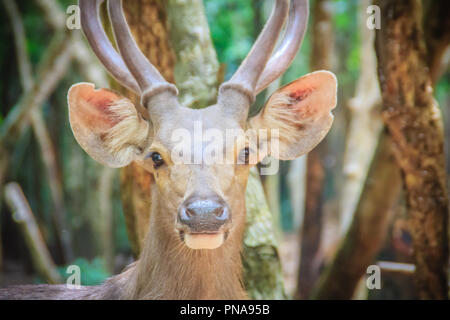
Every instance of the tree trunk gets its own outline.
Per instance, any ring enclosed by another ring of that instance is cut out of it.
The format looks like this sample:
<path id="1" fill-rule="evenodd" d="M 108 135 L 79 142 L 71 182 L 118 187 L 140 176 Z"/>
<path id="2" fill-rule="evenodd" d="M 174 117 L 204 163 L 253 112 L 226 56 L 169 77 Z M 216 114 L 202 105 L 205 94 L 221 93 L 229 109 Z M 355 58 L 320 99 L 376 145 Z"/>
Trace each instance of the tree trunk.
<path id="1" fill-rule="evenodd" d="M 383 124 L 380 116 L 381 100 L 381 95 L 377 78 L 377 63 L 374 49 L 375 31 L 366 27 L 367 7 L 371 4 L 371 0 L 360 1 L 358 12 L 361 43 L 360 58 L 360 75 L 357 83 L 354 97 L 348 102 L 351 118 L 348 129 L 343 162 L 343 179 L 339 202 L 339 238 L 342 239 L 346 234 L 352 222 L 365 181 L 383 128 Z M 363 277 L 355 292 L 355 298 L 367 297 L 367 288 Z M 381 244 L 374 244 L 378 248 Z M 379 237 L 380 242 L 385 240 Z"/>
<path id="2" fill-rule="evenodd" d="M 401 182 L 397 166 L 392 155 L 390 138 L 384 133 L 381 138 L 367 178 L 351 225 L 345 238 L 342 242 L 333 261 L 323 273 L 311 297 L 315 299 L 351 299 L 362 276 L 366 273 L 366 269 L 374 260 L 383 242 L 389 225 L 392 207 L 398 198 Z"/>
<path id="3" fill-rule="evenodd" d="M 280 240 L 282 231 L 281 228 L 281 217 L 280 188 L 280 171 L 276 174 L 264 176 L 262 180 L 262 184 L 265 195 L 272 217 L 273 224 L 276 234 L 277 239 Z M 267 87 L 265 94 L 265 100 L 267 101 L 270 97 L 281 85 L 281 80 L 282 79 L 278 78 Z"/>
<path id="4" fill-rule="evenodd" d="M 418 0 L 409 0 L 393 1 L 376 1 L 381 8 L 382 24 L 381 29 L 377 30 L 376 45 L 379 76 L 384 105 L 382 115 L 384 121 L 388 128 L 395 146 L 395 157 L 402 171 L 403 183 L 406 192 L 407 208 L 414 250 L 416 268 L 415 281 L 420 297 L 424 299 L 448 299 L 447 269 L 448 265 L 448 200 L 447 195 L 442 120 L 438 106 L 433 97 L 432 81 L 427 64 L 427 52 L 422 23 L 422 3 Z"/>
<path id="5" fill-rule="evenodd" d="M 116 172 L 113 168 L 103 167 L 99 176 L 99 215 L 98 219 L 102 221 L 102 225 L 100 237 L 102 243 L 101 244 L 102 249 L 100 253 L 103 255 L 107 271 L 112 274 L 114 273 L 114 268 L 115 264 L 114 253 L 115 249 L 114 244 L 114 234 L 113 211 L 112 197 L 113 189 L 113 183 Z"/>
<path id="6" fill-rule="evenodd" d="M 301 249 L 300 266 L 298 280 L 297 298 L 304 299 L 308 297 L 318 278 L 321 264 L 323 259 L 320 256 L 320 246 L 321 242 L 323 191 L 325 180 L 325 171 L 323 160 L 327 147 L 327 138 L 307 155 L 306 193 L 304 218 L 301 233 Z M 324 69 L 331 70 L 333 46 L 334 42 L 331 9 L 329 0 L 317 0 L 314 2 L 312 22 L 312 47 L 310 67 L 312 71 Z"/>
<path id="7" fill-rule="evenodd" d="M 360 76 L 357 82 L 355 96 L 347 103 L 351 113 L 351 118 L 347 135 L 346 146 L 343 165 L 344 179 L 340 196 L 340 236 L 343 237 L 346 233 L 352 221 L 353 217 L 369 168 L 371 162 L 373 158 L 383 125 L 380 115 L 381 101 L 381 95 L 377 78 L 377 63 L 374 48 L 375 31 L 366 27 L 366 11 L 372 0 L 365 0 L 360 2 L 359 14 L 360 20 L 359 27 L 361 39 L 360 64 L 361 67 Z"/>
<path id="8" fill-rule="evenodd" d="M 211 40 L 209 28 L 202 1 L 198 0 L 181 1 L 179 0 L 168 0 L 166 6 L 168 17 L 168 25 L 170 32 L 170 42 L 175 53 L 177 62 L 175 65 L 175 81 L 180 93 L 180 103 L 190 108 L 203 108 L 215 103 L 219 81 L 218 77 L 219 65 L 214 47 Z"/>
<path id="9" fill-rule="evenodd" d="M 297 159 L 292 160 L 289 166 L 289 170 L 287 176 L 287 181 L 289 190 L 290 198 L 290 202 L 292 210 L 293 224 L 293 230 L 297 231 L 301 229 L 303 224 L 305 207 L 306 196 L 305 192 L 306 188 L 306 165 L 307 156 L 303 156 Z M 301 240 L 299 236 L 299 240 L 298 245 L 300 245 Z"/>
<path id="10" fill-rule="evenodd" d="M 137 43 L 144 54 L 150 61 L 160 72 L 167 81 L 174 83 L 174 71 L 175 57 L 169 43 L 169 34 L 167 28 L 167 19 L 163 0 L 135 0 L 133 1 L 125 1 L 123 4 L 128 24 Z M 149 187 L 153 178 L 150 173 L 134 163 L 133 163 L 121 170 L 121 195 L 128 234 L 133 253 L 137 258 L 142 247 L 142 242 L 148 231 L 150 206 L 150 192 Z M 126 91 L 125 95 L 130 98 L 136 104 L 140 103 L 139 98 L 130 91 Z"/>

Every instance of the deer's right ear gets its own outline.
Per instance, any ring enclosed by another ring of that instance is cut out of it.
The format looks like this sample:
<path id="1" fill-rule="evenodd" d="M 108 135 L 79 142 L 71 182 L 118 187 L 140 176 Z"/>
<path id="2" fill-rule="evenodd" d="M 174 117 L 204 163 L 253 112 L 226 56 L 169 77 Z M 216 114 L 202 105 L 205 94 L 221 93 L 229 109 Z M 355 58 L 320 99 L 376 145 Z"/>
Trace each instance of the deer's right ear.
<path id="1" fill-rule="evenodd" d="M 70 88 L 68 94 L 69 120 L 74 136 L 82 148 L 95 160 L 110 167 L 122 167 L 142 157 L 150 142 L 151 131 L 149 122 L 143 119 L 130 100 L 108 89 L 96 89 L 92 83 L 77 83 Z"/>

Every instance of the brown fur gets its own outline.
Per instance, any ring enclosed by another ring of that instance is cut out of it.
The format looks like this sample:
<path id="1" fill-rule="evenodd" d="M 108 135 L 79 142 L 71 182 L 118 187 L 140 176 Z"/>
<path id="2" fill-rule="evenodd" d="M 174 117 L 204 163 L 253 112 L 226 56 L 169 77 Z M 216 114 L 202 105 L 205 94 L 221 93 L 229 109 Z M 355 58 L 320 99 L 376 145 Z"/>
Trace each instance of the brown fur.
<path id="1" fill-rule="evenodd" d="M 247 298 L 241 281 L 242 273 L 241 258 L 240 254 L 244 225 L 240 225 L 230 236 L 220 248 L 213 250 L 196 250 L 188 249 L 175 232 L 167 232 L 165 226 L 160 224 L 158 215 L 165 213 L 160 204 L 156 195 L 152 200 L 154 204 L 154 209 L 151 216 L 149 232 L 140 258 L 122 295 L 123 299 L 240 299 Z"/>
<path id="2" fill-rule="evenodd" d="M 240 225 L 220 248 L 213 250 L 192 250 L 185 246 L 175 232 L 167 233 L 164 226 L 158 222 L 160 214 L 166 214 L 155 195 L 151 214 L 150 229 L 140 259 L 126 268 L 124 272 L 109 279 L 99 286 L 84 286 L 79 289 L 70 289 L 65 285 L 32 285 L 16 286 L 0 289 L 0 299 L 53 299 L 57 300 L 74 299 L 216 299 L 246 299 L 247 296 L 242 284 L 241 245 L 244 228 L 244 224 Z"/>

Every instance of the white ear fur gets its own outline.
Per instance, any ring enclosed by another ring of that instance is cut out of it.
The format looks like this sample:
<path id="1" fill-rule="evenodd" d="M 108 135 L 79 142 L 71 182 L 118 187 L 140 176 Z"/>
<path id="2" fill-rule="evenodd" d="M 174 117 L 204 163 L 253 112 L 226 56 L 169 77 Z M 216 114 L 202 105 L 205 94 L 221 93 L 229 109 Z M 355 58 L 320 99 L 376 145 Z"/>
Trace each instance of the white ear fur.
<path id="1" fill-rule="evenodd" d="M 116 118 L 118 122 L 107 132 L 105 140 L 106 146 L 118 163 L 129 163 L 140 154 L 143 152 L 147 145 L 149 130 L 149 123 L 143 119 L 137 112 L 133 104 L 127 99 L 121 99 L 114 102 L 109 108 L 112 117 Z"/>
<path id="2" fill-rule="evenodd" d="M 150 124 L 139 115 L 131 101 L 108 89 L 96 89 L 92 83 L 78 83 L 70 88 L 68 94 L 69 119 L 75 138 L 82 148 L 95 160 L 107 166 L 114 167 L 123 167 L 139 157 L 150 143 Z"/>
<path id="3" fill-rule="evenodd" d="M 279 144 L 278 155 L 274 154 L 272 149 L 272 155 L 283 160 L 292 160 L 312 150 L 325 136 L 331 127 L 333 116 L 330 111 L 336 106 L 337 96 L 337 80 L 333 73 L 326 71 L 318 71 L 306 75 L 277 90 L 269 99 L 262 111 L 248 122 L 250 127 L 256 129 L 279 130 Z M 269 136 L 273 139 L 273 134 Z"/>

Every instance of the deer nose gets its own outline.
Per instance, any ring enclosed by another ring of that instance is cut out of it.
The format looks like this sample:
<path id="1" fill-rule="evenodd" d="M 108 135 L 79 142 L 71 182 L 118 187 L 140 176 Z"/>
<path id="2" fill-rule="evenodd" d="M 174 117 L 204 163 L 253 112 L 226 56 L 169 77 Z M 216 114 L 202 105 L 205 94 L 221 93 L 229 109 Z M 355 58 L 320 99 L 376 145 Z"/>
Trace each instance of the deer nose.
<path id="1" fill-rule="evenodd" d="M 195 197 L 195 196 L 187 199 L 180 207 L 178 215 L 178 219 L 181 224 L 187 227 L 190 233 L 215 233 L 220 231 L 221 227 L 231 220 L 228 206 L 224 200 L 217 196 L 203 198 Z"/>

